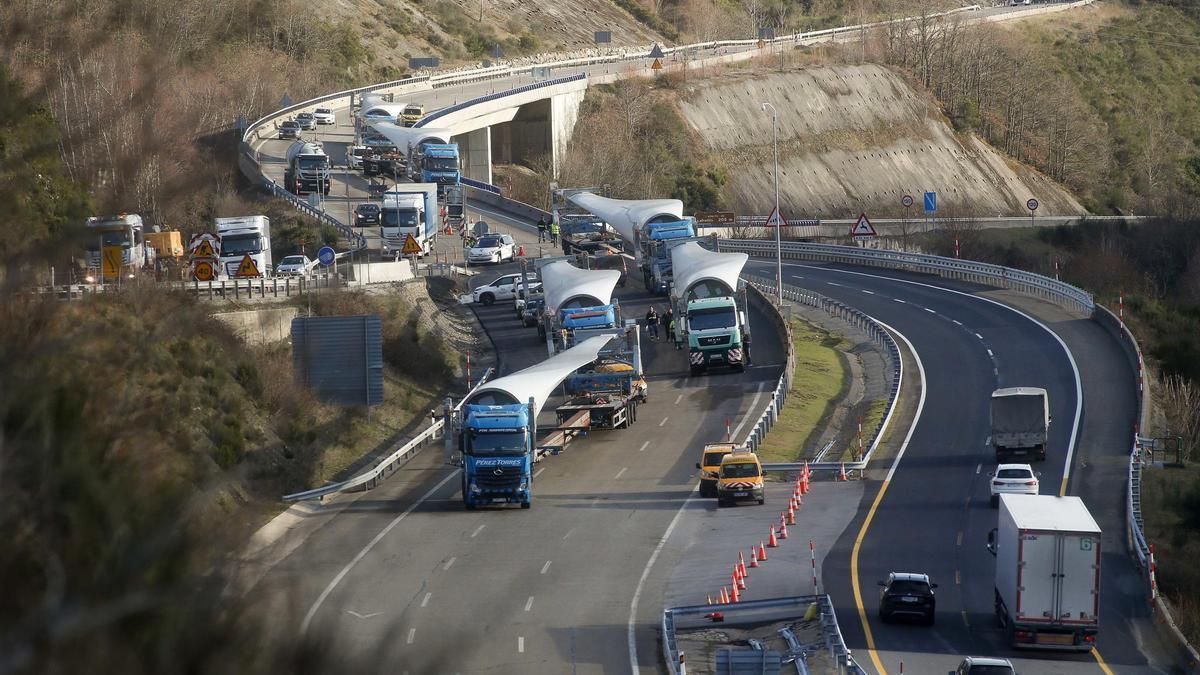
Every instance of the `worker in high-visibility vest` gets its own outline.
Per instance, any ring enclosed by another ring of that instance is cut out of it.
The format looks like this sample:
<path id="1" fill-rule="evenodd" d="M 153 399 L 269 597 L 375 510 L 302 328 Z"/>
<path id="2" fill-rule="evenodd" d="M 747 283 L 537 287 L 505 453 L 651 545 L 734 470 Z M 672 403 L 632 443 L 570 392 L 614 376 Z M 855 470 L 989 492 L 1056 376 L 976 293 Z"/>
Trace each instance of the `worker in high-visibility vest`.
<path id="1" fill-rule="evenodd" d="M 548 224 L 548 227 L 552 244 L 557 246 L 560 230 L 557 220 L 552 219 Z"/>

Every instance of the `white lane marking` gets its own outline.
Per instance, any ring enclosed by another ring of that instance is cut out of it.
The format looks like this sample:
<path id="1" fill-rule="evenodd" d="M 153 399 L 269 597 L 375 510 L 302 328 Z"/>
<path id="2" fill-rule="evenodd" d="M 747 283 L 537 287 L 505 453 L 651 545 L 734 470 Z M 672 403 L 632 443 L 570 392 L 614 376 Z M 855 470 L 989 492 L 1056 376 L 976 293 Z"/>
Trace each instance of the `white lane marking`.
<path id="1" fill-rule="evenodd" d="M 432 594 L 431 592 L 427 592 L 420 603 L 420 607 L 425 608 L 428 604 Z"/>
<path id="2" fill-rule="evenodd" d="M 936 314 L 936 311 L 930 308 L 922 308 L 927 312 Z"/>
<path id="3" fill-rule="evenodd" d="M 978 475 L 981 473 L 982 465 L 983 464 L 978 464 L 976 470 L 975 474 Z"/>
<path id="4" fill-rule="evenodd" d="M 627 468 L 628 467 L 622 467 L 618 472 L 614 478 L 614 479 L 618 479 L 626 472 Z"/>
<path id="5" fill-rule="evenodd" d="M 835 282 L 827 282 L 829 281 L 825 282 L 829 285 L 837 287 L 839 287 L 842 285 Z"/>
<path id="6" fill-rule="evenodd" d="M 456 557 L 450 557 L 445 563 L 442 567 L 442 571 L 447 571 L 453 564 L 456 560 Z"/>
<path id="7" fill-rule="evenodd" d="M 893 298 L 893 301 L 898 303 L 905 304 L 906 304 L 906 301 L 903 300 L 898 298 Z"/>
<path id="8" fill-rule="evenodd" d="M 866 294 L 870 294 L 873 295 L 876 294 L 872 291 L 866 289 L 862 289 L 862 292 Z"/>
<path id="9" fill-rule="evenodd" d="M 564 534 L 563 538 L 564 540 L 570 536 L 576 528 L 572 527 Z"/>
<path id="10" fill-rule="evenodd" d="M 952 322 L 957 325 L 961 326 L 963 325 L 962 322 L 956 319 L 952 319 Z"/>
<path id="11" fill-rule="evenodd" d="M 668 417 L 664 417 L 663 419 L 658 426 L 661 427 L 665 426 L 665 425 L 669 419 L 669 415 Z"/>
<path id="12" fill-rule="evenodd" d="M 1068 450 L 1064 465 L 1064 472 L 1059 494 L 1065 494 L 1065 488 L 1070 476 L 1070 469 L 1078 438 L 1082 414 L 1082 388 L 1080 372 L 1076 360 L 1064 340 L 1044 323 L 1026 312 L 993 299 L 930 284 L 880 275 L 830 268 L 822 268 L 829 272 L 868 277 L 927 288 L 976 300 L 1000 307 L 1021 316 L 1041 328 L 1057 342 L 1063 350 L 1071 366 L 1075 386 L 1076 402 L 1074 420 L 1068 446 Z M 798 263 L 783 263 L 789 267 L 812 268 L 812 266 Z M 982 340 L 982 336 L 975 334 Z"/>
<path id="13" fill-rule="evenodd" d="M 650 443 L 650 441 L 645 441 L 639 449 L 639 452 L 646 450 Z"/>
<path id="14" fill-rule="evenodd" d="M 407 644 L 413 644 L 415 636 L 415 628 L 410 628 L 407 635 L 407 641 L 406 639 Z"/>
<path id="15" fill-rule="evenodd" d="M 551 565 L 552 561 L 548 560 L 547 560 L 543 567 L 541 569 L 540 574 L 546 574 Z"/>
<path id="16" fill-rule="evenodd" d="M 988 356 L 994 358 L 994 354 L 992 350 L 993 349 L 988 348 L 987 350 Z"/>
<path id="17" fill-rule="evenodd" d="M 760 382 L 757 388 L 756 393 L 741 420 L 731 433 L 731 438 L 736 438 L 740 432 L 742 428 L 750 418 L 763 392 L 764 383 Z"/>
<path id="18" fill-rule="evenodd" d="M 525 648 L 524 641 L 524 637 L 519 635 L 518 640 L 518 653 L 524 653 Z"/>
<path id="19" fill-rule="evenodd" d="M 958 546 L 962 546 L 964 533 L 961 529 L 957 534 L 956 545 Z"/>
<path id="20" fill-rule="evenodd" d="M 476 528 L 470 536 L 472 538 L 476 537 L 486 526 L 485 524 L 481 524 Z"/>
<path id="21" fill-rule="evenodd" d="M 635 588 L 631 603 L 627 629 L 627 638 L 630 660 L 631 672 L 635 675 L 639 673 L 635 633 L 635 625 L 638 605 L 641 593 L 649 574 L 666 542 L 670 536 L 688 505 L 698 493 L 698 482 L 688 494 L 653 551 L 647 563 Z"/>
<path id="22" fill-rule="evenodd" d="M 361 614 L 355 611 L 351 610 L 347 610 L 347 613 L 360 619 L 368 619 L 382 614 L 382 612 L 376 612 L 365 614 Z"/>
<path id="23" fill-rule="evenodd" d="M 525 605 L 524 611 L 529 612 L 533 603 L 534 596 L 529 596 Z"/>
<path id="24" fill-rule="evenodd" d="M 676 399 L 675 401 L 675 405 L 679 405 L 683 397 L 683 394 L 679 394 Z"/>
<path id="25" fill-rule="evenodd" d="M 397 525 L 414 510 L 459 474 L 457 470 L 452 472 L 387 525 L 348 563 L 339 572 L 321 593 L 305 615 L 300 630 L 301 637 L 305 635 L 316 613 L 327 598 L 347 574 Z"/>
<path id="26" fill-rule="evenodd" d="M 546 468 L 547 467 L 543 466 L 533 473 L 533 478 L 537 478 Z"/>

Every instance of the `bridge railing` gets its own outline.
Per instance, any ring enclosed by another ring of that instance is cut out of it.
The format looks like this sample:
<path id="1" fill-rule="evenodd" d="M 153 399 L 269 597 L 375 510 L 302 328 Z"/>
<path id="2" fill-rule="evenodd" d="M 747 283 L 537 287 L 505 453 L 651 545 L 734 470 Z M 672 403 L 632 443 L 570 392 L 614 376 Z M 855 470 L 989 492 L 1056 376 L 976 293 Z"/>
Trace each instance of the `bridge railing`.
<path id="1" fill-rule="evenodd" d="M 426 127 L 431 123 L 445 116 L 464 109 L 510 96 L 514 96 L 538 89 L 545 88 L 580 80 L 586 80 L 586 74 L 579 73 L 573 75 L 537 82 L 502 91 L 484 95 L 442 108 L 427 115 L 413 126 L 420 127 Z"/>

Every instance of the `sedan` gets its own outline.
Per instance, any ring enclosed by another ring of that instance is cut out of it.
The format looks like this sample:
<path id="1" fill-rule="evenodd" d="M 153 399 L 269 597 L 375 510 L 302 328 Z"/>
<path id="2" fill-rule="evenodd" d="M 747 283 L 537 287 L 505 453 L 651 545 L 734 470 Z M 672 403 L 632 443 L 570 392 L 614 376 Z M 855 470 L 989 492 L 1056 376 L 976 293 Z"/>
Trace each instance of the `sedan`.
<path id="1" fill-rule="evenodd" d="M 295 139 L 299 138 L 300 132 L 300 126 L 295 120 L 288 120 L 281 123 L 278 129 L 277 137 L 280 139 Z"/>
<path id="2" fill-rule="evenodd" d="M 331 108 L 317 108 L 312 115 L 318 125 L 336 125 L 336 117 Z"/>
<path id="3" fill-rule="evenodd" d="M 378 225 L 380 222 L 380 216 L 381 210 L 379 205 L 374 203 L 361 203 L 355 209 L 354 214 L 355 226 L 360 227 L 364 227 L 370 225 Z"/>
<path id="4" fill-rule="evenodd" d="M 919 573 L 891 572 L 886 581 L 878 581 L 881 588 L 878 613 L 880 620 L 886 622 L 898 616 L 921 618 L 925 623 L 932 625 L 935 619 L 936 603 L 933 591 L 938 585 L 930 582 L 928 575 Z"/>
<path id="5" fill-rule="evenodd" d="M 1030 464 L 1000 464 L 993 475 L 990 485 L 991 505 L 994 507 L 998 506 L 1000 494 L 1024 494 L 1037 495 L 1039 491 L 1039 474 L 1033 470 Z"/>
<path id="6" fill-rule="evenodd" d="M 511 235 L 492 234 L 480 238 L 467 252 L 466 256 L 468 262 L 473 264 L 486 263 L 500 263 L 511 260 L 515 257 L 515 243 Z"/>
<path id="7" fill-rule="evenodd" d="M 315 129 L 316 123 L 315 117 L 312 113 L 304 112 L 297 115 L 295 121 L 299 124 L 301 129 L 307 130 L 311 130 Z"/>
<path id="8" fill-rule="evenodd" d="M 292 255 L 284 258 L 276 268 L 275 275 L 282 277 L 301 276 L 299 277 L 307 276 L 313 268 L 314 262 L 303 255 Z"/>
<path id="9" fill-rule="evenodd" d="M 1011 662 L 1006 659 L 985 657 L 965 657 L 955 671 L 950 671 L 948 675 L 1017 675 Z"/>

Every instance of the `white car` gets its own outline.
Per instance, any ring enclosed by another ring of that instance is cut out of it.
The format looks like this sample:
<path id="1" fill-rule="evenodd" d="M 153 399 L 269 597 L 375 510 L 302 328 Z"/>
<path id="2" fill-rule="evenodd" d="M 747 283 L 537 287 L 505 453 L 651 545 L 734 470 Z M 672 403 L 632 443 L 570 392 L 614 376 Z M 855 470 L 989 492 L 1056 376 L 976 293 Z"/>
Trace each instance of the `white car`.
<path id="1" fill-rule="evenodd" d="M 313 115 L 317 124 L 320 125 L 336 125 L 336 117 L 331 108 L 323 107 L 315 109 Z"/>
<path id="2" fill-rule="evenodd" d="M 308 112 L 302 112 L 295 116 L 295 121 L 299 124 L 301 129 L 306 130 L 314 130 L 316 125 L 316 121 L 313 114 Z"/>
<path id="3" fill-rule="evenodd" d="M 1006 659 L 985 657 L 966 657 L 954 671 L 949 671 L 949 675 L 1017 675 L 1011 662 Z"/>
<path id="4" fill-rule="evenodd" d="M 485 305 L 491 305 L 497 300 L 506 300 L 514 298 L 522 285 L 522 277 L 520 273 L 503 275 L 487 284 L 475 288 L 472 294 L 473 301 Z M 540 281 L 535 282 L 531 276 L 530 283 L 531 287 L 536 283 L 540 288 Z"/>
<path id="5" fill-rule="evenodd" d="M 466 255 L 467 261 L 472 264 L 489 263 L 501 263 L 515 259 L 516 249 L 515 241 L 512 236 L 503 234 L 489 234 L 481 237 L 476 241 L 475 245 L 467 250 Z"/>
<path id="6" fill-rule="evenodd" d="M 993 507 L 998 506 L 1000 494 L 1024 494 L 1037 495 L 1039 491 L 1039 473 L 1035 472 L 1029 464 L 1000 464 L 993 475 L 990 485 L 991 503 Z"/>
<path id="7" fill-rule="evenodd" d="M 275 276 L 286 277 L 297 276 L 301 277 L 308 276 L 316 262 L 309 259 L 304 255 L 293 255 L 284 257 L 275 270 Z"/>

